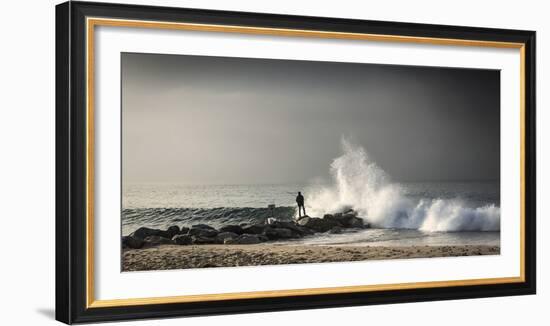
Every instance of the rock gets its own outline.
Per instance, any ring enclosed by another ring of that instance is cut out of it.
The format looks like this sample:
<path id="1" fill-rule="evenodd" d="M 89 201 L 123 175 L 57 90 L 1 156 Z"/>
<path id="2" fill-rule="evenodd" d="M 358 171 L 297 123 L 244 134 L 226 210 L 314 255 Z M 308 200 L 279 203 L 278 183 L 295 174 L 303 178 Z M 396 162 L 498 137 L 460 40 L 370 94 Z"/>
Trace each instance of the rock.
<path id="1" fill-rule="evenodd" d="M 301 236 L 310 235 L 314 233 L 310 230 L 301 226 L 297 225 L 296 223 L 288 221 L 276 221 L 271 224 L 272 227 L 279 228 L 283 228 L 291 230 L 295 235 Z"/>
<path id="2" fill-rule="evenodd" d="M 188 227 L 181 227 L 179 234 L 184 235 L 188 233 L 189 229 Z"/>
<path id="3" fill-rule="evenodd" d="M 267 228 L 264 233 L 267 238 L 271 240 L 285 239 L 294 238 L 295 236 L 293 231 L 289 229 L 285 228 Z"/>
<path id="4" fill-rule="evenodd" d="M 243 234 L 233 239 L 226 239 L 223 244 L 257 244 L 261 242 L 261 238 L 259 235 L 249 234 Z"/>
<path id="5" fill-rule="evenodd" d="M 328 219 L 323 219 L 315 217 L 307 217 L 299 220 L 298 223 L 301 226 L 308 228 L 317 232 L 326 232 L 333 228 L 334 227 L 339 225 L 336 221 Z"/>
<path id="6" fill-rule="evenodd" d="M 133 237 L 134 236 L 123 236 L 122 239 L 122 247 L 126 249 L 128 248 L 133 249 L 138 249 L 142 248 L 143 244 L 144 243 L 142 239 Z"/>
<path id="7" fill-rule="evenodd" d="M 346 214 L 356 216 L 356 212 L 351 208 L 349 208 L 343 211 L 343 213 L 345 216 Z"/>
<path id="8" fill-rule="evenodd" d="M 174 244 L 174 242 L 170 239 L 160 236 L 152 235 L 154 236 L 149 236 L 144 239 L 144 243 L 143 247 L 150 247 L 167 244 Z"/>
<path id="9" fill-rule="evenodd" d="M 200 236 L 191 236 L 193 244 L 215 244 L 217 243 L 217 239 L 215 238 Z"/>
<path id="10" fill-rule="evenodd" d="M 193 224 L 191 228 L 199 228 L 203 229 L 216 230 L 215 228 L 205 224 L 195 224 L 194 226 Z"/>
<path id="11" fill-rule="evenodd" d="M 191 236 L 204 237 L 210 238 L 211 237 L 215 237 L 218 233 L 219 232 L 212 228 L 207 228 L 197 227 L 193 226 L 188 232 L 187 234 Z"/>
<path id="12" fill-rule="evenodd" d="M 345 213 L 347 214 L 343 214 L 340 219 L 341 223 L 345 225 L 345 226 L 349 226 L 352 222 L 352 221 L 355 217 L 355 215 Z"/>
<path id="13" fill-rule="evenodd" d="M 328 214 L 324 215 L 323 218 L 325 220 L 330 220 L 336 222 L 336 224 L 342 227 L 349 228 L 364 228 L 364 220 L 358 217 L 355 211 L 351 210 L 347 210 L 346 213 Z"/>
<path id="14" fill-rule="evenodd" d="M 341 221 L 341 217 L 339 218 L 338 218 L 331 214 L 325 214 L 323 217 L 324 220 L 328 220 L 332 223 L 338 226 L 342 226 L 343 225 Z"/>
<path id="15" fill-rule="evenodd" d="M 260 242 L 264 242 L 269 241 L 269 239 L 266 235 L 262 234 L 261 235 L 257 235 L 257 236 L 260 241 Z"/>
<path id="16" fill-rule="evenodd" d="M 226 239 L 234 239 L 238 237 L 239 236 L 237 233 L 231 232 L 220 232 L 216 237 L 217 243 L 221 243 L 222 244 L 224 243 Z"/>
<path id="17" fill-rule="evenodd" d="M 171 238 L 176 235 L 180 233 L 180 228 L 178 226 L 174 225 L 175 226 L 171 226 L 165 231 L 171 235 L 170 238 Z"/>
<path id="18" fill-rule="evenodd" d="M 256 234 L 256 235 L 264 233 L 265 229 L 268 228 L 269 228 L 269 226 L 264 224 L 253 224 L 255 225 L 251 225 L 243 227 L 243 234 Z"/>
<path id="19" fill-rule="evenodd" d="M 141 227 L 135 231 L 131 234 L 129 235 L 135 238 L 144 239 L 150 236 L 159 236 L 167 238 L 171 238 L 171 237 L 167 231 L 165 231 L 157 229 L 153 229 L 145 227 Z"/>
<path id="20" fill-rule="evenodd" d="M 345 227 L 351 227 L 352 221 L 352 220 L 356 218 L 355 215 L 351 214 L 334 214 L 332 218 L 333 220 L 337 221 L 340 226 Z"/>
<path id="21" fill-rule="evenodd" d="M 222 227 L 218 230 L 221 232 L 231 232 L 236 234 L 239 235 L 244 233 L 243 227 L 239 225 L 227 225 Z"/>
<path id="22" fill-rule="evenodd" d="M 296 219 L 296 223 L 297 223 L 302 219 L 310 217 L 308 215 L 304 215 L 304 216 L 299 217 Z"/>
<path id="23" fill-rule="evenodd" d="M 330 234 L 341 234 L 342 232 L 342 228 L 340 226 L 336 226 L 334 227 L 327 232 Z"/>
<path id="24" fill-rule="evenodd" d="M 300 226 L 296 226 L 300 229 L 302 236 L 312 235 L 315 234 L 315 231 L 305 227 Z"/>
<path id="25" fill-rule="evenodd" d="M 182 245 L 189 245 L 193 243 L 193 239 L 191 236 L 184 234 L 178 234 L 180 235 L 176 235 L 171 239 L 173 240 L 175 244 Z"/>
<path id="26" fill-rule="evenodd" d="M 298 219 L 296 223 L 298 224 L 296 225 L 304 226 L 308 223 L 310 222 L 311 218 L 306 216 L 307 217 L 302 217 Z"/>
<path id="27" fill-rule="evenodd" d="M 364 223 L 363 219 L 359 218 L 354 216 L 354 218 L 350 220 L 349 225 L 349 227 L 354 228 L 364 228 Z"/>

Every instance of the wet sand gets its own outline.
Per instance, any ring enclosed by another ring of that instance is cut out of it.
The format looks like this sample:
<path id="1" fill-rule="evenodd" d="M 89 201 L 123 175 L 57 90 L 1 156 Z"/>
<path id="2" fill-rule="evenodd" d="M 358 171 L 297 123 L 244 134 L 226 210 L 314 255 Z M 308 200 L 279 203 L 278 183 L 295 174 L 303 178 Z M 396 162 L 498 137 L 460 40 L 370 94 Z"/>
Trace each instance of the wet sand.
<path id="1" fill-rule="evenodd" d="M 396 259 L 491 255 L 500 255 L 500 246 L 473 245 L 457 246 L 420 246 L 398 247 L 360 246 L 342 246 L 282 245 L 258 244 L 256 245 L 190 245 L 186 246 L 172 245 L 163 245 L 146 249 L 124 249 L 122 256 L 122 271 L 134 271 L 180 269 L 215 267 L 225 267 L 313 263 L 376 260 Z"/>

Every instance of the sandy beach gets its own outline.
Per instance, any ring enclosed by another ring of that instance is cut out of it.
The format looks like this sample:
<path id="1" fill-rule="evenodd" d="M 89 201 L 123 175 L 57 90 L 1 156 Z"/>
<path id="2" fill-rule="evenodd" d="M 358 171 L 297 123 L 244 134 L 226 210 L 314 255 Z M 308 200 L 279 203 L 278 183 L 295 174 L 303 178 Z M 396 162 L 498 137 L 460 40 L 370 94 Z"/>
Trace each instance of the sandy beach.
<path id="1" fill-rule="evenodd" d="M 498 255 L 500 251 L 500 246 L 476 245 L 446 246 L 419 246 L 397 247 L 362 246 L 321 246 L 258 244 L 254 245 L 191 245 L 187 246 L 169 245 L 162 245 L 145 249 L 124 249 L 122 256 L 122 271 L 136 271 L 217 267 L 253 266 L 304 263 L 314 263 L 394 259 L 488 255 Z"/>

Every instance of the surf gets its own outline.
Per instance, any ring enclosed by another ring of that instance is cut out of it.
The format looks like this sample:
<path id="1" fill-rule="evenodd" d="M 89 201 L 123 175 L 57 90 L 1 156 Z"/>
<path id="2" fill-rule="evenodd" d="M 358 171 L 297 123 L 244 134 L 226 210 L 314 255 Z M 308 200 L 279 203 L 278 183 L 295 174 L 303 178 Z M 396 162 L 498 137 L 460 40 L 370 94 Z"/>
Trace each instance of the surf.
<path id="1" fill-rule="evenodd" d="M 352 209 L 374 228 L 384 228 L 413 229 L 428 232 L 449 231 L 500 231 L 500 208 L 494 204 L 472 207 L 459 198 L 452 199 L 436 198 L 428 198 L 416 199 L 408 198 L 400 184 L 392 181 L 389 175 L 371 159 L 364 147 L 354 144 L 346 138 L 341 139 L 342 154 L 333 160 L 330 166 L 331 183 L 327 186 L 312 187 L 306 199 L 306 206 L 311 216 L 322 216 Z"/>

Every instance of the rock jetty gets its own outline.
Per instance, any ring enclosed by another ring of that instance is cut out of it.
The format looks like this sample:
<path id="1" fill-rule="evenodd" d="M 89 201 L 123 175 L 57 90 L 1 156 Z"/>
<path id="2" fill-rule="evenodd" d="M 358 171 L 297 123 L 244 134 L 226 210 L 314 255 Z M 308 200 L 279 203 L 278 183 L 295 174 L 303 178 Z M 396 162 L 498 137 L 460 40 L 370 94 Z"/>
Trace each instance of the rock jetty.
<path id="1" fill-rule="evenodd" d="M 154 229 L 145 227 L 141 227 L 129 235 L 122 237 L 122 248 L 127 249 L 135 249 L 148 248 L 164 244 L 183 245 L 192 245 L 215 244 L 237 245 L 256 244 L 264 242 L 302 238 L 306 236 L 311 236 L 317 233 L 325 233 L 336 234 L 346 232 L 346 230 L 370 228 L 370 226 L 351 209 L 343 213 L 327 214 L 321 218 L 304 216 L 295 221 L 274 221 L 270 224 L 226 225 L 218 229 L 205 224 L 197 224 L 190 227 L 171 226 L 166 230 Z"/>

